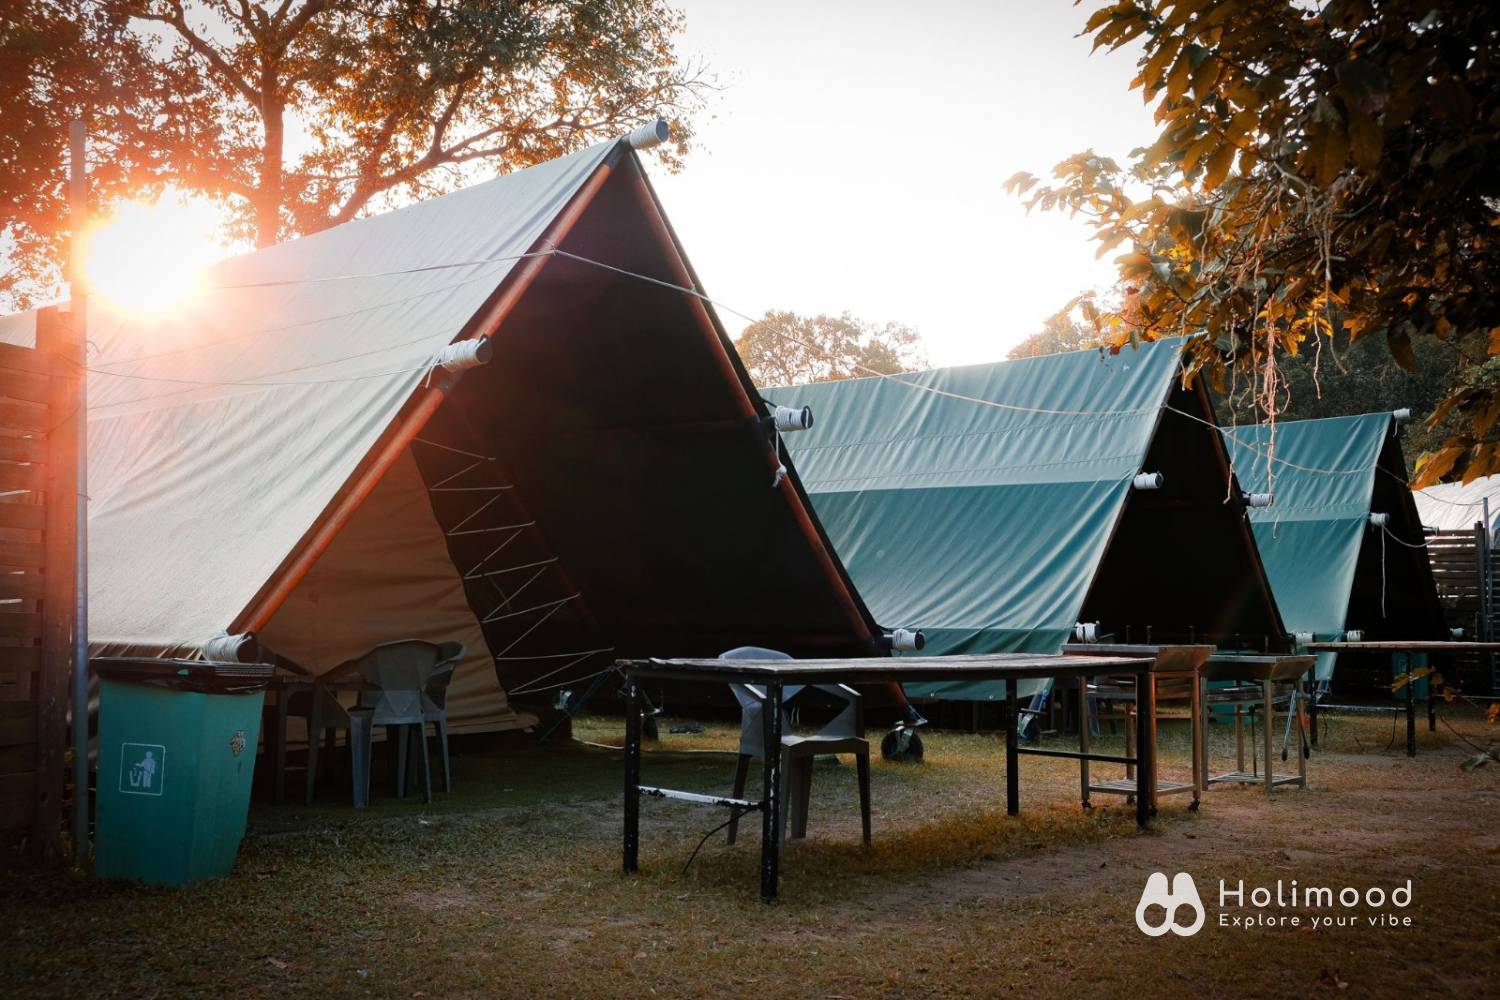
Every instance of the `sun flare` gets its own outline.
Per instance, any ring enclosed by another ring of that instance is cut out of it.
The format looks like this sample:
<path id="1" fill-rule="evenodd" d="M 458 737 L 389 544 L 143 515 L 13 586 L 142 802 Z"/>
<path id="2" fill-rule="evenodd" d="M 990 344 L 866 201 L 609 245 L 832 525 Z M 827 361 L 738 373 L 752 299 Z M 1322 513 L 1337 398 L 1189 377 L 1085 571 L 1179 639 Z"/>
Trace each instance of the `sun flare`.
<path id="1" fill-rule="evenodd" d="M 155 203 L 131 202 L 120 204 L 94 227 L 88 239 L 84 265 L 91 292 L 127 309 L 143 312 L 162 312 L 189 299 L 201 289 L 203 268 L 226 253 L 214 238 L 217 220 L 214 207 L 169 189 Z"/>

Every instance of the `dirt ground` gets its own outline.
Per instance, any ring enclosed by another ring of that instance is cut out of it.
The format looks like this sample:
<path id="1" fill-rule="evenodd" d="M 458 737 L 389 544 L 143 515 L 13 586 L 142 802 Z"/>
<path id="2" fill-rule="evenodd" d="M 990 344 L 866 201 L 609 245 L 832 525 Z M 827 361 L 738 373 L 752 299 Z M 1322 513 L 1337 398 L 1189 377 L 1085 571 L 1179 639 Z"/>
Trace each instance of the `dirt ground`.
<path id="1" fill-rule="evenodd" d="M 1387 719 L 1334 720 L 1310 762 L 1310 791 L 1214 787 L 1194 814 L 1183 797 L 1165 798 L 1154 830 L 1140 835 L 1123 799 L 1104 797 L 1090 814 L 1077 807 L 1077 770 L 1068 760 L 1022 759 L 1023 816 L 1003 815 L 1003 763 L 995 735 L 928 732 L 925 764 L 874 764 L 875 845 L 860 847 L 853 766 L 818 765 L 809 838 L 789 848 L 778 905 L 758 902 L 758 819 L 746 821 L 737 846 L 712 836 L 684 875 L 693 847 L 723 818 L 705 809 L 658 801 L 644 802 L 640 876 L 620 876 L 619 751 L 587 743 L 458 758 L 455 791 L 426 806 L 380 794 L 367 812 L 347 808 L 347 790 L 330 782 L 314 807 L 254 805 L 249 833 L 232 876 L 180 889 L 150 889 L 56 873 L 4 876 L 0 884 L 0 996 L 28 996 L 636 996 L 762 995 L 808 997 L 1194 994 L 1209 997 L 1500 995 L 1500 765 L 1464 771 L 1462 762 L 1500 736 L 1476 711 L 1448 708 L 1438 733 L 1422 732 L 1419 757 L 1406 759 Z M 644 762 L 644 780 L 713 792 L 729 789 L 734 733 L 719 725 L 698 734 L 671 734 L 672 719 Z M 1150 873 L 1190 873 L 1207 912 L 1198 934 L 1149 937 L 1136 928 L 1135 909 Z M 1407 906 L 1220 906 L 1219 880 L 1246 887 L 1390 889 L 1412 885 Z M 580 739 L 619 744 L 620 720 L 596 717 L 579 726 Z M 1185 732 L 1175 726 L 1163 732 L 1164 763 L 1179 772 L 1187 763 Z M 1228 764 L 1228 728 L 1212 727 L 1218 770 Z"/>

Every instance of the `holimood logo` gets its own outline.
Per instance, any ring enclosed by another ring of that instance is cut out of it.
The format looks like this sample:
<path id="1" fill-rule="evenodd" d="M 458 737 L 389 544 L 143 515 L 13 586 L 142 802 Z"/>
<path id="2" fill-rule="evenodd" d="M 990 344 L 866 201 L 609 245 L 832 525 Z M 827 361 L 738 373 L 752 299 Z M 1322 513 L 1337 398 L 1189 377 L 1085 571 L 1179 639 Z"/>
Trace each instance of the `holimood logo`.
<path id="1" fill-rule="evenodd" d="M 1136 923 L 1140 930 L 1148 936 L 1159 937 L 1170 931 L 1180 936 L 1192 936 L 1201 929 L 1205 921 L 1205 910 L 1193 879 L 1187 872 L 1179 872 L 1174 876 L 1169 887 L 1167 874 L 1155 871 L 1149 876 L 1135 912 Z M 1159 907 L 1165 912 L 1161 923 L 1153 924 L 1146 919 L 1153 907 Z M 1192 910 L 1191 923 L 1181 924 L 1177 918 L 1178 909 Z"/>
<path id="2" fill-rule="evenodd" d="M 1230 880 L 1219 879 L 1216 921 L 1218 927 L 1234 929 L 1282 928 L 1295 930 L 1309 927 L 1315 930 L 1358 927 L 1401 928 L 1414 926 L 1412 915 L 1402 912 L 1412 905 L 1413 887 L 1411 878 L 1387 888 L 1377 885 L 1368 887 L 1316 885 L 1278 879 L 1274 885 L 1247 885 L 1243 879 Z M 1192 875 L 1179 871 L 1169 882 L 1164 872 L 1150 874 L 1135 912 L 1136 925 L 1147 936 L 1160 937 L 1170 932 L 1185 937 L 1199 933 L 1206 921 L 1206 911 Z M 1191 911 L 1191 920 L 1179 920 L 1179 911 Z M 1160 920 L 1153 919 L 1157 907 L 1163 912 Z"/>

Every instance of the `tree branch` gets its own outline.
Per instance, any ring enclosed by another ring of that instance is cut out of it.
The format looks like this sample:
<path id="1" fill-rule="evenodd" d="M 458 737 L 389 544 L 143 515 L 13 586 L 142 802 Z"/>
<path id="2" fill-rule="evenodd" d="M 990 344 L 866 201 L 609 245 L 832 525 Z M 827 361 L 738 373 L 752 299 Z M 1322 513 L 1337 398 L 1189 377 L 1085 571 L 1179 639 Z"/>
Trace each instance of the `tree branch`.
<path id="1" fill-rule="evenodd" d="M 216 49 L 187 25 L 183 6 L 179 0 L 174 0 L 171 14 L 144 13 L 133 15 L 143 20 L 154 21 L 171 26 L 193 51 L 200 55 L 233 88 L 259 109 L 263 96 L 245 80 L 223 57 Z"/>

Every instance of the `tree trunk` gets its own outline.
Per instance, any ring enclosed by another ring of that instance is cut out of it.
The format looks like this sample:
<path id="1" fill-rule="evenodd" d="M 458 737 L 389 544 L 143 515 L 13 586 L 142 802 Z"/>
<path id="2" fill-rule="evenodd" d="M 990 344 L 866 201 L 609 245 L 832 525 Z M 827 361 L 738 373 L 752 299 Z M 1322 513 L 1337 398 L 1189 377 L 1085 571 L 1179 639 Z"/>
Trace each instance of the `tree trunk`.
<path id="1" fill-rule="evenodd" d="M 262 158 L 255 202 L 258 247 L 267 247 L 278 241 L 283 189 L 284 104 L 274 93 L 274 80 L 268 79 L 263 84 L 262 116 L 264 137 Z"/>

